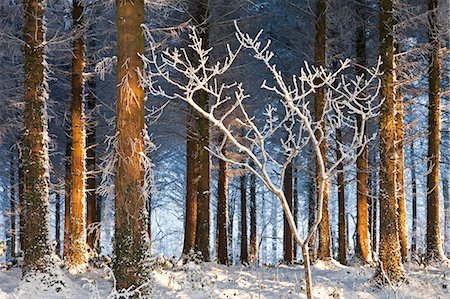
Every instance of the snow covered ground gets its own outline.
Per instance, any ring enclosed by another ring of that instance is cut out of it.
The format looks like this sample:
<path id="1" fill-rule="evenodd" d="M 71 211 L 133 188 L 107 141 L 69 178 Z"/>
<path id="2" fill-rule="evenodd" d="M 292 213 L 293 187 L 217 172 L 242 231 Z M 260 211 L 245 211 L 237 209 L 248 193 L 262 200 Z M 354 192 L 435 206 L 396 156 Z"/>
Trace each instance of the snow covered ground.
<path id="1" fill-rule="evenodd" d="M 160 268 L 154 271 L 155 281 L 154 298 L 178 298 L 182 299 L 191 298 L 195 299 L 210 298 L 306 298 L 304 289 L 303 270 L 301 266 L 255 267 L 225 266 L 209 263 L 199 265 L 190 263 L 181 267 L 167 268 Z M 319 263 L 313 266 L 314 293 L 316 298 L 431 298 L 450 298 L 450 269 L 447 265 L 439 268 L 424 268 L 420 266 L 409 264 L 405 266 L 408 273 L 408 280 L 395 289 L 390 287 L 380 288 L 373 285 L 370 280 L 374 272 L 373 268 L 349 267 L 343 266 L 334 262 L 329 264 Z M 63 270 L 57 270 L 50 276 L 29 277 L 21 281 L 21 268 L 14 267 L 9 270 L 0 270 L 0 299 L 7 298 L 110 298 L 112 284 L 108 277 L 108 271 L 103 269 L 93 269 L 81 275 L 73 275 Z"/>

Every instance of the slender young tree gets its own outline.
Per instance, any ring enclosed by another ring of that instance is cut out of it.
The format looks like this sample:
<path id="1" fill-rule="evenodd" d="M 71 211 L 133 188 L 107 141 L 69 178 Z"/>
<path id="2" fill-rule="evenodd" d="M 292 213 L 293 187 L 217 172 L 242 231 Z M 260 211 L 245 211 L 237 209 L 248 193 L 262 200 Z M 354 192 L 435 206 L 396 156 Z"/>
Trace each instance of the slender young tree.
<path id="1" fill-rule="evenodd" d="M 21 247 L 24 257 L 22 270 L 24 274 L 32 271 L 45 272 L 50 271 L 50 257 L 51 253 L 50 238 L 50 212 L 48 188 L 49 171 L 48 166 L 49 161 L 47 139 L 47 127 L 48 121 L 46 113 L 47 92 L 48 86 L 45 80 L 45 63 L 44 59 L 45 43 L 44 11 L 46 4 L 46 0 L 26 0 L 23 2 L 24 12 L 24 68 L 25 78 L 24 83 L 25 97 L 24 124 L 25 132 L 23 138 L 23 158 L 24 188 L 23 192 L 24 198 L 21 212 L 23 220 L 23 229 L 21 235 Z"/>
<path id="2" fill-rule="evenodd" d="M 218 231 L 217 236 L 218 240 L 217 245 L 218 263 L 226 265 L 229 261 L 228 260 L 228 198 L 228 163 L 220 158 L 219 161 L 219 167 L 218 190 L 218 197 L 217 220 L 217 229 Z M 225 156 L 225 148 L 221 151 Z M 219 139 L 223 139 L 223 137 Z"/>
<path id="3" fill-rule="evenodd" d="M 380 128 L 380 234 L 379 253 L 380 261 L 377 273 L 377 276 L 382 283 L 390 282 L 394 283 L 401 280 L 404 276 L 404 271 L 401 260 L 401 256 L 398 232 L 398 221 L 397 217 L 398 209 L 398 203 L 396 193 L 396 181 L 395 174 L 396 170 L 395 159 L 396 155 L 395 142 L 395 108 L 394 77 L 394 35 L 393 37 L 394 19 L 393 12 L 394 8 L 392 0 L 380 0 L 380 48 L 381 58 L 383 63 L 381 67 L 383 72 L 381 89 L 384 100 L 381 107 L 380 122 L 379 126 Z"/>
<path id="4" fill-rule="evenodd" d="M 360 153 L 357 158 L 356 164 L 357 166 L 357 220 L 356 239 L 355 254 L 357 259 L 364 263 L 368 263 L 372 261 L 371 244 L 369 229 L 369 214 L 368 197 L 369 193 L 368 184 L 368 148 L 366 144 L 358 150 Z M 366 49 L 365 26 L 365 14 L 364 9 L 366 0 L 358 0 L 356 6 L 358 18 L 357 36 L 356 43 L 357 65 L 357 75 L 363 75 L 366 64 Z M 367 136 L 367 129 L 360 116 L 358 116 L 357 121 L 358 129 L 363 131 L 365 136 Z"/>
<path id="5" fill-rule="evenodd" d="M 414 141 L 412 141 L 410 145 L 411 168 L 411 175 L 412 197 L 412 229 L 411 252 L 411 256 L 414 257 L 417 255 L 417 192 L 416 169 L 415 162 L 414 145 Z"/>
<path id="6" fill-rule="evenodd" d="M 144 22 L 144 0 L 126 1 L 116 0 L 117 52 L 117 66 L 116 132 L 115 197 L 115 237 L 114 250 L 115 256 L 113 267 L 118 289 L 128 289 L 139 288 L 140 296 L 148 296 L 149 287 L 147 283 L 150 279 L 148 263 L 150 243 L 148 235 L 146 201 L 148 200 L 144 197 L 145 177 L 145 168 L 141 157 L 145 155 L 144 132 L 144 91 L 139 81 L 138 70 L 143 70 L 143 63 L 139 55 L 144 53 L 144 37 L 141 30 L 141 26 Z"/>
<path id="7" fill-rule="evenodd" d="M 283 214 L 283 259 L 285 263 L 290 264 L 293 262 L 293 246 L 294 246 L 292 230 L 290 229 L 288 221 L 285 214 Z M 292 174 L 293 172 L 292 167 L 292 163 L 289 163 L 286 169 L 285 175 L 283 183 L 283 191 L 290 209 L 292 210 L 293 197 Z"/>
<path id="8" fill-rule="evenodd" d="M 248 253 L 247 222 L 247 174 L 242 174 L 240 178 L 240 185 L 241 207 L 241 241 L 240 256 L 241 264 L 248 265 L 249 258 Z"/>
<path id="9" fill-rule="evenodd" d="M 71 112 L 72 145 L 71 174 L 71 213 L 69 229 L 69 247 L 67 256 L 65 258 L 69 268 L 76 270 L 82 270 L 87 267 L 88 260 L 86 242 L 85 217 L 85 189 L 86 167 L 85 163 L 86 155 L 85 133 L 84 98 L 84 75 L 85 61 L 83 17 L 84 3 L 82 0 L 75 0 L 73 3 L 73 9 L 72 13 L 73 21 L 73 29 L 75 33 L 75 37 L 73 45 L 72 72 L 72 89 Z"/>
<path id="10" fill-rule="evenodd" d="M 325 182 L 323 190 L 323 200 L 322 219 L 319 225 L 319 237 L 317 257 L 321 260 L 329 260 L 332 258 L 331 245 L 331 232 L 328 205 L 329 207 L 329 193 L 328 182 Z M 315 51 L 315 60 L 316 66 L 326 68 L 326 16 L 327 0 L 318 0 L 316 3 L 316 22 Z M 315 116 L 317 121 L 321 123 L 323 129 L 326 125 L 325 121 L 323 118 L 325 111 L 325 87 L 319 87 L 314 98 Z M 326 165 L 327 148 L 326 137 L 321 140 L 321 136 L 317 136 L 320 141 L 320 150 L 322 158 Z M 322 176 L 320 174 L 320 167 L 316 165 L 316 174 L 317 186 L 321 185 Z M 321 132 L 325 132 L 327 130 L 321 130 Z M 317 159 L 317 164 L 320 164 Z"/>
<path id="11" fill-rule="evenodd" d="M 338 201 L 339 235 L 338 242 L 339 244 L 338 249 L 338 259 L 341 264 L 345 265 L 347 262 L 347 226 L 346 222 L 345 193 L 345 178 L 344 167 L 343 163 L 339 163 L 337 169 Z M 338 142 L 336 152 L 337 158 L 339 161 L 342 157 L 342 150 L 339 148 L 342 143 L 342 133 L 340 128 L 336 128 L 336 138 Z"/>
<path id="12" fill-rule="evenodd" d="M 441 126 L 440 109 L 440 59 L 439 54 L 441 46 L 440 36 L 440 32 L 437 15 L 438 11 L 438 0 L 428 0 L 429 38 L 429 101 L 428 124 L 428 160 L 427 165 L 428 169 L 427 182 L 427 230 L 426 239 L 427 247 L 426 251 L 427 259 L 430 263 L 437 261 L 441 261 L 445 259 L 441 242 L 440 230 L 439 191 L 439 170 L 440 148 L 440 130 Z"/>
<path id="13" fill-rule="evenodd" d="M 256 197 L 256 177 L 254 173 L 250 173 L 250 230 L 250 235 L 249 256 L 249 260 L 251 264 L 256 264 L 257 260 L 257 220 Z"/>

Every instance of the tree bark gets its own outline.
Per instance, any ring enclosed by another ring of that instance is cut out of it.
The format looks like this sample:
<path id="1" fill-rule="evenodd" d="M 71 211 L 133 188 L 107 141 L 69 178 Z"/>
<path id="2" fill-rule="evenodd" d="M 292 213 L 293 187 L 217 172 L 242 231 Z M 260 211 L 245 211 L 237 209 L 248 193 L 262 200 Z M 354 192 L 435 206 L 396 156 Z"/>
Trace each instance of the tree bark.
<path id="1" fill-rule="evenodd" d="M 440 232 L 439 189 L 439 169 L 440 147 L 440 130 L 441 126 L 440 111 L 440 59 L 439 54 L 441 45 L 440 38 L 440 32 L 437 18 L 438 0 L 428 0 L 428 7 L 429 29 L 429 42 L 430 46 L 429 59 L 429 103 L 428 126 L 428 158 L 427 167 L 428 171 L 427 180 L 427 235 L 426 233 L 427 250 L 426 254 L 428 262 L 432 263 L 436 261 L 439 262 L 445 259 L 441 242 Z"/>
<path id="2" fill-rule="evenodd" d="M 309 175 L 309 183 L 307 187 L 308 189 L 308 231 L 310 231 L 316 220 L 316 211 L 317 207 L 316 200 L 316 188 L 315 176 L 311 173 L 314 171 L 313 167 L 310 167 L 308 177 Z M 309 249 L 310 261 L 314 262 L 316 258 L 315 235 L 310 239 L 310 241 L 308 245 Z"/>
<path id="3" fill-rule="evenodd" d="M 67 132 L 66 144 L 65 157 L 65 180 L 64 184 L 65 188 L 64 192 L 64 234 L 63 255 L 64 259 L 68 254 L 69 246 L 69 233 L 71 209 L 71 191 L 72 187 L 71 180 L 71 171 L 72 165 L 71 167 L 72 147 L 72 141 L 70 132 Z"/>
<path id="4" fill-rule="evenodd" d="M 337 168 L 338 174 L 337 173 L 338 187 L 338 200 L 339 228 L 339 244 L 338 259 L 340 263 L 344 265 L 347 264 L 347 233 L 345 199 L 345 176 L 343 163 L 339 163 Z M 336 137 L 339 144 L 342 143 L 342 134 L 340 128 L 336 128 Z M 342 158 L 342 154 L 340 145 L 338 144 L 336 152 L 338 161 Z"/>
<path id="5" fill-rule="evenodd" d="M 87 205 L 87 226 L 88 230 L 87 235 L 87 244 L 92 250 L 98 253 L 100 252 L 100 235 L 101 231 L 100 226 L 101 214 L 100 205 L 96 193 L 97 185 L 96 162 L 96 125 L 97 125 L 95 116 L 96 102 L 96 79 L 92 70 L 91 75 L 87 81 L 87 107 L 90 116 L 89 120 L 86 124 L 86 164 L 87 176 L 86 181 L 87 187 L 86 191 Z M 90 55 L 89 56 L 89 62 L 90 68 L 93 69 L 95 65 L 95 57 L 96 45 L 95 38 L 91 38 L 89 44 Z M 90 28 L 90 32 L 94 32 L 95 28 Z"/>
<path id="6" fill-rule="evenodd" d="M 319 225 L 319 243 L 317 255 L 318 259 L 323 260 L 329 260 L 332 258 L 331 245 L 331 235 L 329 213 L 328 207 L 329 205 L 329 191 L 328 182 L 325 182 L 323 190 L 323 200 L 322 219 Z M 315 49 L 315 58 L 316 66 L 326 68 L 326 14 L 327 0 L 318 0 L 316 3 L 316 26 Z M 325 88 L 321 87 L 316 92 L 314 100 L 315 113 L 316 121 L 320 122 L 321 130 L 318 131 L 318 141 L 324 136 L 326 123 L 323 117 L 325 106 Z M 327 159 L 326 155 L 327 151 L 327 141 L 323 138 L 319 146 L 323 162 L 326 163 Z M 321 186 L 322 177 L 320 173 L 320 167 L 316 166 L 316 176 L 317 186 Z"/>
<path id="7" fill-rule="evenodd" d="M 283 259 L 286 264 L 292 264 L 293 260 L 293 236 L 292 231 L 289 225 L 287 218 L 283 212 Z M 290 210 L 292 210 L 293 197 L 292 180 L 292 163 L 289 163 L 286 168 L 285 175 L 283 183 L 283 190 Z"/>
<path id="8" fill-rule="evenodd" d="M 412 231 L 411 252 L 411 256 L 414 257 L 417 255 L 417 188 L 416 173 L 415 162 L 414 145 L 414 141 L 412 141 L 410 145 L 411 167 L 411 174 L 412 196 Z"/>
<path id="9" fill-rule="evenodd" d="M 219 159 L 219 167 L 218 190 L 218 197 L 217 220 L 218 240 L 217 245 L 218 259 L 218 263 L 226 265 L 228 264 L 228 202 L 228 164 L 226 161 Z M 225 155 L 225 151 L 223 148 L 221 153 Z"/>
<path id="10" fill-rule="evenodd" d="M 61 200 L 60 196 L 59 189 L 58 189 L 55 195 L 55 234 L 56 246 L 55 250 L 57 255 L 61 258 L 61 236 L 60 238 L 61 232 Z"/>
<path id="11" fill-rule="evenodd" d="M 381 107 L 380 122 L 380 228 L 380 234 L 379 253 L 380 261 L 377 273 L 377 278 L 383 283 L 394 283 L 400 281 L 404 276 L 404 270 L 401 261 L 400 245 L 398 235 L 398 222 L 397 217 L 398 207 L 398 203 L 396 195 L 396 180 L 395 176 L 396 166 L 395 160 L 396 155 L 395 142 L 395 106 L 394 83 L 394 39 L 392 30 L 394 26 L 393 7 L 393 0 L 380 0 L 380 47 L 382 62 L 382 96 L 385 97 Z"/>
<path id="12" fill-rule="evenodd" d="M 257 221 L 256 198 L 256 177 L 254 173 L 251 173 L 250 176 L 250 240 L 249 259 L 250 263 L 255 264 L 257 263 L 257 255 L 258 257 L 257 248 Z"/>
<path id="13" fill-rule="evenodd" d="M 141 296 L 148 296 L 150 286 L 145 284 L 150 280 L 150 271 L 148 264 L 150 242 L 147 231 L 148 215 L 146 208 L 146 200 L 143 193 L 145 174 L 145 170 L 140 156 L 145 154 L 144 135 L 144 90 L 140 84 L 137 69 L 143 69 L 144 65 L 138 54 L 144 54 L 144 37 L 141 30 L 141 26 L 144 22 L 144 0 L 125 1 L 116 0 L 116 20 L 118 44 L 117 92 L 116 109 L 117 109 L 116 124 L 117 138 L 116 142 L 115 189 L 115 241 L 114 248 L 115 256 L 113 269 L 117 283 L 117 290 L 142 287 L 139 291 Z"/>
<path id="14" fill-rule="evenodd" d="M 82 270 L 87 267 L 88 258 L 87 257 L 85 221 L 85 189 L 86 167 L 85 162 L 86 156 L 85 131 L 84 100 L 84 78 L 83 74 L 85 65 L 83 15 L 84 6 L 82 0 L 75 0 L 73 3 L 73 9 L 72 14 L 74 26 L 75 38 L 73 45 L 72 72 L 72 96 L 71 109 L 72 139 L 71 182 L 72 186 L 71 191 L 71 213 L 69 229 L 69 247 L 66 262 L 69 268 L 78 270 Z"/>
<path id="15" fill-rule="evenodd" d="M 355 254 L 356 258 L 364 263 L 368 263 L 372 261 L 371 244 L 369 229 L 369 203 L 368 174 L 368 149 L 367 145 L 358 148 L 359 154 L 356 161 L 357 167 L 357 222 Z M 359 18 L 359 22 L 357 32 L 356 50 L 357 54 L 357 61 L 358 65 L 356 69 L 358 75 L 361 76 L 365 73 L 364 67 L 366 66 L 366 50 L 365 27 L 365 15 L 364 10 L 365 0 L 359 0 L 357 4 L 357 13 Z M 357 121 L 358 131 L 362 133 L 366 138 L 367 134 L 367 128 L 361 117 L 358 114 Z"/>
<path id="16" fill-rule="evenodd" d="M 22 239 L 22 249 L 24 257 L 22 270 L 24 274 L 32 271 L 43 272 L 49 271 L 51 250 L 50 241 L 50 211 L 48 190 L 49 164 L 47 137 L 47 127 L 48 121 L 46 116 L 47 86 L 44 74 L 45 70 L 44 53 L 44 38 L 45 32 L 43 15 L 45 4 L 45 0 L 25 0 L 23 4 L 24 8 L 24 41 L 25 47 L 24 51 L 25 95 L 24 125 L 25 131 L 23 142 L 23 169 L 25 177 L 24 192 L 24 198 L 22 214 L 24 221 Z"/>
<path id="17" fill-rule="evenodd" d="M 293 170 L 293 213 L 294 221 L 298 230 L 299 207 L 299 203 L 298 172 L 298 167 L 296 164 Z M 293 258 L 294 262 L 297 261 L 298 253 L 298 245 L 295 241 L 294 243 L 293 252 Z"/>
<path id="18" fill-rule="evenodd" d="M 240 183 L 241 205 L 241 241 L 240 256 L 241 264 L 248 265 L 248 250 L 247 227 L 247 175 L 243 174 L 240 178 Z"/>

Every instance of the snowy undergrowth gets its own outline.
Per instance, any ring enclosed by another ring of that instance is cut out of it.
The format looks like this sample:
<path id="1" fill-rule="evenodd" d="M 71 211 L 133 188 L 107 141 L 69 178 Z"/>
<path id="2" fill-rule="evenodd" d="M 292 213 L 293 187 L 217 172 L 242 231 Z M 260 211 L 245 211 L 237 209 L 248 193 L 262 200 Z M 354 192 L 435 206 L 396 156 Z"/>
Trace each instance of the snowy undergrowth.
<path id="1" fill-rule="evenodd" d="M 154 298 L 193 298 L 197 299 L 210 298 L 306 298 L 304 277 L 302 266 L 252 267 L 233 266 L 229 267 L 211 263 L 202 264 L 188 263 L 184 265 L 176 266 L 173 260 L 164 259 L 153 272 L 155 280 Z M 327 263 L 317 262 L 313 267 L 314 294 L 315 298 L 421 298 L 450 298 L 450 268 L 446 266 L 425 268 L 414 264 L 406 264 L 405 268 L 408 274 L 408 280 L 394 289 L 390 287 L 380 288 L 369 282 L 374 273 L 375 269 L 356 266 L 347 267 L 333 261 Z M 107 269 L 91 269 L 85 273 L 77 275 L 72 275 L 65 270 L 57 269 L 50 275 L 35 275 L 21 281 L 21 268 L 14 267 L 8 270 L 0 271 L 0 299 L 19 298 L 112 298 L 112 282 Z"/>

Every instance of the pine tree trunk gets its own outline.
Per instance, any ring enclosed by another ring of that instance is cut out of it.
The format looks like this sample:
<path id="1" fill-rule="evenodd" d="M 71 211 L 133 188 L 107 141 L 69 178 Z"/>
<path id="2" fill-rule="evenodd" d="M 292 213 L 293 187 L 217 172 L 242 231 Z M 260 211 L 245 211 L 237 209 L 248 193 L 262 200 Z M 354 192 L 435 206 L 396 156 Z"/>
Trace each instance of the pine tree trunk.
<path id="1" fill-rule="evenodd" d="M 232 196 L 229 201 L 229 219 L 228 242 L 230 250 L 229 257 L 229 264 L 233 265 L 234 259 L 234 240 L 233 236 L 234 230 L 234 221 L 235 209 L 236 197 Z"/>
<path id="2" fill-rule="evenodd" d="M 197 144 L 192 133 L 192 120 L 188 120 L 188 130 L 186 138 L 187 139 L 186 144 L 187 151 L 186 156 L 187 161 L 186 180 L 186 196 L 185 219 L 184 244 L 183 247 L 183 255 L 187 256 L 191 256 L 195 250 L 196 229 L 197 221 L 197 187 L 198 181 L 196 167 Z M 195 113 L 191 109 L 190 113 Z M 190 118 L 194 116 L 189 116 Z"/>
<path id="3" fill-rule="evenodd" d="M 368 203 L 369 199 L 368 178 L 368 148 L 366 144 L 362 148 L 358 148 L 359 155 L 356 162 L 357 166 L 357 222 L 355 254 L 357 259 L 358 259 L 364 263 L 368 263 L 372 261 L 371 244 L 369 229 L 369 207 Z M 364 10 L 365 0 L 359 0 L 357 4 L 357 13 L 359 18 L 359 25 L 357 31 L 357 39 L 356 43 L 357 61 L 358 65 L 357 70 L 357 74 L 360 76 L 364 74 L 364 68 L 366 65 L 366 50 L 365 27 L 365 15 Z M 358 131 L 365 136 L 367 135 L 366 123 L 363 123 L 361 116 L 357 115 L 357 121 Z"/>
<path id="4" fill-rule="evenodd" d="M 325 182 L 323 192 L 323 200 L 322 219 L 319 225 L 319 243 L 317 255 L 318 259 L 323 260 L 330 260 L 332 256 L 331 249 L 331 235 L 329 213 L 328 207 L 329 205 L 329 197 L 328 182 Z M 316 4 L 316 27 L 315 50 L 315 58 L 316 66 L 326 68 L 326 14 L 327 0 L 318 0 Z M 322 132 L 318 134 L 317 138 L 321 139 L 325 131 L 325 121 L 323 117 L 325 106 L 325 90 L 323 87 L 318 89 L 314 101 L 316 121 L 319 121 L 322 128 Z M 320 150 L 322 157 L 323 163 L 327 164 L 326 152 L 327 154 L 327 144 L 325 139 L 323 139 L 320 144 Z M 321 177 L 319 165 L 316 168 L 316 174 L 317 186 L 321 186 L 323 178 Z"/>
<path id="5" fill-rule="evenodd" d="M 17 250 L 16 245 L 16 203 L 15 188 L 16 184 L 15 179 L 14 153 L 11 149 L 10 156 L 10 226 L 11 246 L 10 250 L 11 254 L 11 258 L 15 259 Z"/>
<path id="6" fill-rule="evenodd" d="M 428 158 L 427 167 L 428 171 L 427 180 L 427 232 L 426 236 L 427 250 L 427 260 L 431 263 L 435 261 L 442 261 L 445 257 L 442 248 L 440 232 L 439 189 L 439 169 L 440 147 L 440 130 L 441 126 L 440 111 L 440 59 L 439 55 L 440 49 L 440 34 L 437 17 L 438 0 L 428 0 L 429 32 L 429 42 L 430 46 L 429 59 L 429 103 L 428 126 Z"/>
<path id="7" fill-rule="evenodd" d="M 218 240 L 217 245 L 218 259 L 218 263 L 226 265 L 228 264 L 228 193 L 228 164 L 226 161 L 219 159 L 219 166 L 218 189 L 218 197 L 217 220 L 217 231 L 218 229 L 217 238 Z M 225 150 L 223 149 L 221 153 L 225 155 Z"/>
<path id="8" fill-rule="evenodd" d="M 69 229 L 69 250 L 66 259 L 69 269 L 83 270 L 87 265 L 88 261 L 86 243 L 85 216 L 85 182 L 86 170 L 85 161 L 86 157 L 85 146 L 85 120 L 83 108 L 84 108 L 84 78 L 83 76 L 85 63 L 84 58 L 84 54 L 83 21 L 83 2 L 80 0 L 73 1 L 73 10 L 72 14 L 74 25 L 75 39 L 73 45 L 72 74 L 72 100 L 71 104 L 72 134 L 72 157 L 71 182 L 72 186 L 71 191 L 71 213 Z"/>
<path id="9" fill-rule="evenodd" d="M 143 63 L 138 54 L 144 54 L 144 38 L 140 25 L 144 23 L 144 0 L 126 1 L 116 0 L 116 20 L 118 44 L 117 80 L 116 121 L 117 141 L 116 145 L 115 208 L 115 240 L 114 249 L 115 257 L 113 267 L 114 274 L 117 281 L 117 289 L 139 288 L 151 279 L 148 266 L 149 250 L 150 242 L 147 231 L 148 214 L 146 210 L 146 200 L 143 193 L 145 169 L 140 156 L 145 153 L 144 136 L 144 91 L 139 82 L 137 69 L 143 69 Z M 141 296 L 147 297 L 148 285 L 140 289 Z"/>
<path id="10" fill-rule="evenodd" d="M 248 265 L 248 250 L 247 227 L 247 175 L 243 174 L 240 178 L 240 183 L 241 205 L 241 241 L 240 256 L 241 264 Z"/>
<path id="11" fill-rule="evenodd" d="M 56 246 L 55 251 L 58 256 L 61 257 L 61 236 L 60 238 L 61 232 L 61 200 L 59 190 L 59 188 L 56 193 L 55 200 L 55 234 Z"/>
<path id="12" fill-rule="evenodd" d="M 24 52 L 25 94 L 24 126 L 25 130 L 23 142 L 23 171 L 25 176 L 23 209 L 22 214 L 23 220 L 22 249 L 24 257 L 22 270 L 24 274 L 33 271 L 44 272 L 48 271 L 51 252 L 50 239 L 50 212 L 48 188 L 49 171 L 48 167 L 49 161 L 47 139 L 47 126 L 48 122 L 46 114 L 47 86 L 44 74 L 45 70 L 44 53 L 44 24 L 43 13 L 45 6 L 45 0 L 25 0 L 23 4 L 24 8 L 24 36 L 25 48 Z"/>
<path id="13" fill-rule="evenodd" d="M 395 111 L 394 78 L 394 48 L 393 27 L 394 23 L 393 10 L 393 0 L 381 0 L 380 5 L 380 47 L 382 62 L 382 96 L 385 97 L 381 107 L 380 122 L 380 220 L 379 267 L 377 273 L 379 280 L 384 283 L 400 281 L 404 276 L 404 272 L 401 260 L 401 255 L 398 234 L 398 221 L 397 216 L 398 208 L 398 203 L 396 195 L 396 180 L 395 175 L 396 167 L 395 159 L 396 155 L 395 142 Z"/>
<path id="14" fill-rule="evenodd" d="M 293 213 L 294 221 L 296 225 L 296 226 L 298 230 L 299 206 L 299 202 L 298 173 L 298 169 L 297 164 L 293 169 Z M 298 254 L 298 244 L 294 241 L 293 256 L 294 262 L 298 261 L 297 260 Z"/>
<path id="15" fill-rule="evenodd" d="M 209 245 L 210 241 L 210 156 L 207 149 L 209 146 L 209 120 L 199 115 L 196 119 L 196 123 L 198 135 L 198 148 L 197 146 L 198 170 L 197 211 L 196 248 L 201 254 L 203 261 L 210 261 L 210 255 Z M 199 35 L 202 41 L 202 48 L 207 50 L 209 43 L 209 33 L 208 20 L 209 12 L 208 8 L 209 2 L 204 0 L 200 0 L 198 4 L 196 15 L 197 19 L 197 24 L 202 27 Z M 203 91 L 199 91 L 194 94 L 194 100 L 203 110 L 208 111 L 209 107 L 209 97 L 207 93 Z"/>
<path id="16" fill-rule="evenodd" d="M 64 236 L 63 253 L 63 257 L 66 258 L 68 254 L 69 248 L 69 236 L 71 208 L 71 191 L 72 187 L 71 180 L 71 171 L 72 165 L 71 167 L 72 151 L 72 145 L 71 134 L 67 133 L 66 145 L 65 156 L 65 180 L 64 187 L 65 185 L 64 196 Z"/>
<path id="17" fill-rule="evenodd" d="M 283 212 L 283 259 L 286 264 L 292 264 L 293 260 L 293 235 L 291 230 L 287 218 Z M 292 163 L 289 163 L 286 168 L 285 175 L 283 183 L 283 190 L 289 207 L 292 212 L 293 193 L 292 186 Z"/>
<path id="18" fill-rule="evenodd" d="M 87 188 L 86 192 L 87 204 L 87 226 L 88 230 L 87 235 L 87 243 L 90 248 L 98 253 L 100 250 L 100 232 L 101 234 L 100 224 L 101 216 L 100 205 L 96 196 L 97 181 L 96 168 L 96 120 L 95 116 L 96 100 L 96 79 L 92 72 L 95 65 L 95 57 L 96 45 L 95 38 L 91 38 L 89 44 L 90 59 L 89 64 L 91 69 L 91 75 L 87 81 L 87 108 L 89 112 L 89 120 L 86 124 L 86 165 L 87 175 L 86 182 Z M 94 32 L 95 28 L 90 28 L 89 32 Z"/>
<path id="19" fill-rule="evenodd" d="M 257 264 L 257 225 L 256 194 L 256 177 L 254 173 L 251 173 L 250 176 L 250 242 L 249 257 L 249 261 L 253 264 Z"/>
<path id="20" fill-rule="evenodd" d="M 412 231 L 411 252 L 411 256 L 414 257 L 417 255 L 417 188 L 416 173 L 415 162 L 414 145 L 414 141 L 412 141 L 410 145 L 411 167 L 411 174 L 412 196 Z"/>
<path id="21" fill-rule="evenodd" d="M 342 162 L 337 166 L 338 175 L 337 173 L 338 187 L 338 200 L 339 228 L 339 244 L 338 259 L 340 263 L 344 265 L 347 264 L 347 234 L 346 227 L 347 229 L 346 220 L 345 195 L 345 176 L 343 163 Z M 338 142 L 342 144 L 342 134 L 340 128 L 336 128 L 336 137 Z M 338 161 L 342 158 L 342 153 L 339 144 L 336 152 Z"/>
<path id="22" fill-rule="evenodd" d="M 397 168 L 396 175 L 396 183 L 398 202 L 398 214 L 399 234 L 399 238 L 401 250 L 402 260 L 404 263 L 408 261 L 408 233 L 407 222 L 406 199 L 404 183 L 404 157 L 403 134 L 403 101 L 401 93 L 398 89 L 396 93 L 395 105 L 395 109 L 396 113 L 395 117 L 396 133 L 396 143 L 397 157 L 396 164 Z"/>

